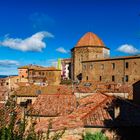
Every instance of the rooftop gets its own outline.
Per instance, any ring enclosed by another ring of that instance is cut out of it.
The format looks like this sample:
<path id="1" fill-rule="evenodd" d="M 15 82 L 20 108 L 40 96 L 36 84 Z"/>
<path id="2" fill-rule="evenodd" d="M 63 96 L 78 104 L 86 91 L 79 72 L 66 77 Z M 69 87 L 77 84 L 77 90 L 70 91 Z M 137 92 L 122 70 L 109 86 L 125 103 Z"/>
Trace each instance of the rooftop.
<path id="1" fill-rule="evenodd" d="M 71 94 L 72 92 L 71 88 L 67 87 L 69 86 L 59 85 L 58 86 L 56 85 L 40 86 L 38 85 L 28 85 L 30 84 L 26 85 L 26 86 L 24 85 L 19 87 L 19 88 L 12 94 L 17 96 L 20 97 L 27 97 L 25 96 L 29 97 L 29 96 L 33 97 L 33 96 L 37 97 L 39 95 L 38 92 L 40 92 L 40 94 Z"/>
<path id="2" fill-rule="evenodd" d="M 122 56 L 109 58 L 97 59 L 95 60 L 94 58 L 94 60 L 82 61 L 82 63 L 88 62 L 92 62 L 105 61 L 117 60 L 121 60 L 128 59 L 140 58 L 140 55 L 134 55 L 132 56 Z"/>
<path id="3" fill-rule="evenodd" d="M 17 69 L 27 69 L 40 70 L 45 71 L 43 70 L 48 71 L 59 71 L 61 70 L 54 68 L 56 67 L 46 67 L 35 65 L 25 65 L 27 66 L 22 66 Z"/>
<path id="4" fill-rule="evenodd" d="M 30 109 L 29 114 L 33 115 L 42 116 L 53 117 L 60 116 L 64 115 L 69 114 L 76 108 L 76 97 L 74 95 L 68 94 L 45 94 L 43 95 L 39 95 L 35 102 L 33 104 L 31 108 Z"/>
<path id="5" fill-rule="evenodd" d="M 81 127 L 87 127 L 85 126 L 96 127 L 103 127 L 122 126 L 135 126 L 140 125 L 139 116 L 140 118 L 139 108 L 140 107 L 133 104 L 128 101 L 122 100 L 124 99 L 114 97 L 99 93 L 95 93 L 95 94 L 83 98 L 78 101 L 78 105 L 77 106 L 73 111 L 73 112 L 67 115 L 63 116 L 59 116 L 55 118 L 52 119 L 52 130 L 61 130 L 65 128 L 70 129 Z M 36 131 L 47 131 L 48 125 L 48 120 L 45 120 L 41 119 L 37 124 L 35 127 Z M 119 104 L 120 108 L 120 112 L 117 117 L 114 118 L 114 109 L 115 105 L 117 108 Z"/>
<path id="6" fill-rule="evenodd" d="M 76 47 L 90 46 L 97 46 L 95 47 L 100 46 L 105 46 L 101 39 L 95 34 L 91 32 L 87 32 L 84 36 L 82 36 L 76 45 Z"/>

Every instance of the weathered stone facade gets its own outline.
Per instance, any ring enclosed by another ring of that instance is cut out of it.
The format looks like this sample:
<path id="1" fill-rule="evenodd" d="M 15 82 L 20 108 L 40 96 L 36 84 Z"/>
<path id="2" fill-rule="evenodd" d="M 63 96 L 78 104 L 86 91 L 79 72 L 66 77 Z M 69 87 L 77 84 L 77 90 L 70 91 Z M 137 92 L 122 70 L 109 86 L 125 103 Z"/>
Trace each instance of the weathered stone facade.
<path id="1" fill-rule="evenodd" d="M 30 66 L 25 66 L 18 68 L 19 70 L 19 74 L 20 78 L 25 78 L 25 75 L 27 80 L 27 82 L 32 83 L 46 83 L 50 85 L 59 85 L 61 80 L 61 70 L 57 69 L 54 67 L 45 67 L 33 65 L 28 65 Z M 26 70 L 26 75 L 25 74 L 24 76 L 25 72 Z"/>
<path id="2" fill-rule="evenodd" d="M 105 59 L 93 60 L 87 61 L 83 61 L 83 66 L 82 71 L 83 77 L 83 81 L 103 82 L 107 83 L 107 82 L 111 83 L 109 82 L 122 83 L 120 84 L 127 83 L 134 83 L 140 79 L 140 73 L 139 69 L 140 65 L 140 56 L 128 56 L 130 57 L 125 57 Z"/>
<path id="3" fill-rule="evenodd" d="M 29 78 L 29 83 L 46 83 L 50 85 L 59 85 L 61 80 L 61 70 L 58 70 L 54 68 L 41 68 L 39 69 L 29 69 L 29 75 L 28 80 Z"/>
<path id="4" fill-rule="evenodd" d="M 73 77 L 73 80 L 77 80 L 76 79 L 84 81 L 82 82 L 88 81 L 102 83 L 109 83 L 114 82 L 112 83 L 129 84 L 133 85 L 132 84 L 140 80 L 140 69 L 139 71 L 140 63 L 140 55 L 122 57 L 110 58 L 110 53 L 109 48 L 105 47 L 105 46 L 101 39 L 96 35 L 90 32 L 88 32 L 79 40 L 75 47 L 71 50 L 72 54 Z"/>
<path id="5" fill-rule="evenodd" d="M 106 47 L 105 46 L 101 40 L 94 34 L 90 32 L 87 33 L 80 39 L 75 47 L 71 50 L 72 54 L 72 58 L 73 74 L 73 78 L 74 80 L 79 79 L 77 80 L 82 80 L 82 61 L 94 60 L 104 58 L 108 58 L 109 56 L 109 49 Z"/>

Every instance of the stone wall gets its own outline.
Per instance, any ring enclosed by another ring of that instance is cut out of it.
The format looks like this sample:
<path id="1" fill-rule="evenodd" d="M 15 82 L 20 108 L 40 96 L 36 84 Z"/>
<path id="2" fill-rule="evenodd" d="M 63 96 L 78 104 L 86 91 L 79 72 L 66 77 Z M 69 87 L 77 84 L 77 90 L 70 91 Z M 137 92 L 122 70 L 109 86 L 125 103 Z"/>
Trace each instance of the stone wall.
<path id="1" fill-rule="evenodd" d="M 77 47 L 76 49 L 76 47 L 72 50 L 72 54 L 74 69 L 74 80 L 76 80 L 78 75 L 82 73 L 82 67 L 85 67 L 83 66 L 82 65 L 82 61 L 92 60 L 95 59 L 93 60 L 104 58 L 104 50 L 110 50 L 108 49 L 103 47 L 99 47 L 93 46 L 95 47 L 91 46 L 93 47 Z"/>
<path id="2" fill-rule="evenodd" d="M 103 82 L 107 82 L 124 83 L 133 83 L 139 80 L 140 78 L 140 69 L 139 71 L 140 63 L 140 58 L 135 58 L 135 57 L 131 59 L 111 59 L 99 61 L 88 61 L 83 63 L 83 67 L 82 71 L 83 81 Z M 126 76 L 128 76 L 128 81 L 126 80 Z M 125 66 L 128 64 L 128 67 Z M 114 81 L 113 79 L 114 76 Z"/>

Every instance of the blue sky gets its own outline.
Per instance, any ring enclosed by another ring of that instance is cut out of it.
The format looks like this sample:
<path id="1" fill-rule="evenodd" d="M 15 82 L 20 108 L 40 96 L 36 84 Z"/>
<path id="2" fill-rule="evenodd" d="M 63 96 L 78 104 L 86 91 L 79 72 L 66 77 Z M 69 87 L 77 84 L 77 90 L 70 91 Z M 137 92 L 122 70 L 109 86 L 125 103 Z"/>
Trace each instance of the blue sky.
<path id="1" fill-rule="evenodd" d="M 111 57 L 117 56 L 138 54 L 140 49 L 140 6 L 140 0 L 1 0 L 0 3 L 0 70 L 0 74 L 17 74 L 17 67 L 22 65 L 31 64 L 35 64 L 47 66 L 56 64 L 57 58 L 66 58 L 70 57 L 70 49 L 73 48 L 82 35 L 89 31 L 93 32 L 99 36 L 103 41 L 105 45 L 111 49 Z"/>

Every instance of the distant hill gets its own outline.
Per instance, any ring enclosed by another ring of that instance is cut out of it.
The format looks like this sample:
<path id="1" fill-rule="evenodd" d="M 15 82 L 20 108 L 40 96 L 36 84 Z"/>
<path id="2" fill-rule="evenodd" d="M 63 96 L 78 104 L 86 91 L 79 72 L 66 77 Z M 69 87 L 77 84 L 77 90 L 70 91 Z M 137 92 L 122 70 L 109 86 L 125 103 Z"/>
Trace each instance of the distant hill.
<path id="1" fill-rule="evenodd" d="M 18 76 L 16 75 L 0 75 L 0 78 L 5 78 L 9 76 Z"/>
<path id="2" fill-rule="evenodd" d="M 9 76 L 6 75 L 0 75 L 0 78 L 5 78 Z"/>

